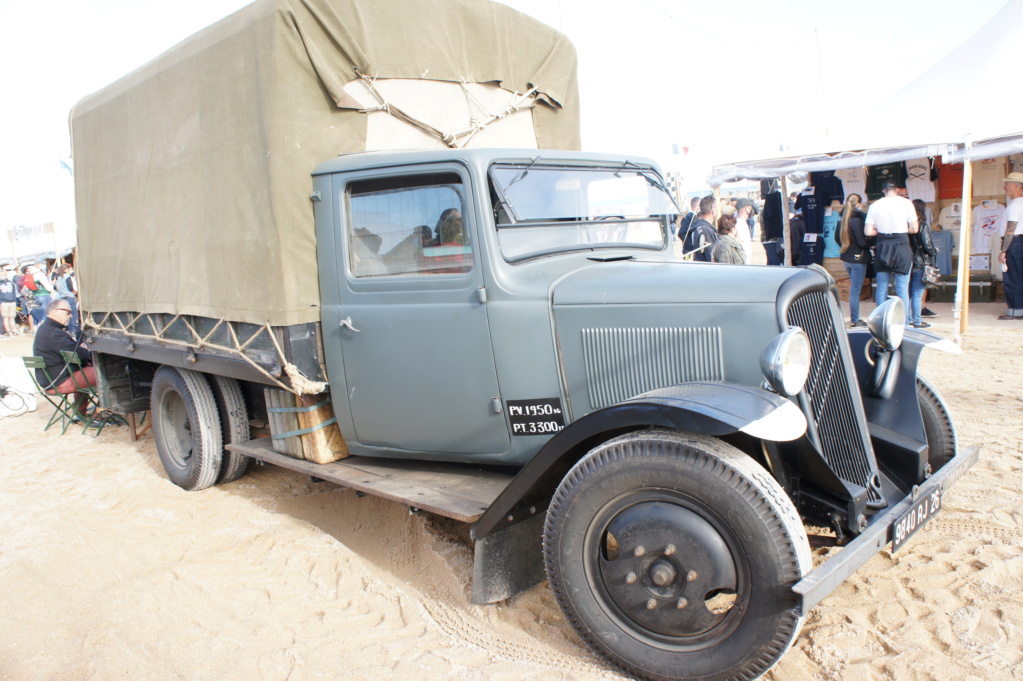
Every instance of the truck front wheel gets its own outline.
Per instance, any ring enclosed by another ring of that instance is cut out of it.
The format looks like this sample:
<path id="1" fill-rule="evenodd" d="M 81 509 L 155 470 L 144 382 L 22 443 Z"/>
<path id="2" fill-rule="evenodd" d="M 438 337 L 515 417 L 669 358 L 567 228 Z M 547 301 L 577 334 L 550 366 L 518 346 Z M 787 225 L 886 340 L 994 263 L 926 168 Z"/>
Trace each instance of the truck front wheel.
<path id="1" fill-rule="evenodd" d="M 151 396 L 151 409 L 154 437 L 161 461 L 171 481 L 183 489 L 191 491 L 204 489 L 214 484 L 219 474 L 223 447 L 220 422 L 213 393 L 203 375 L 194 371 L 163 366 L 154 375 Z"/>
<path id="2" fill-rule="evenodd" d="M 927 381 L 922 377 L 918 375 L 916 381 L 916 387 L 928 444 L 929 462 L 933 473 L 951 460 L 957 452 L 957 439 L 953 421 L 947 407 L 938 391 Z"/>
<path id="3" fill-rule="evenodd" d="M 570 470 L 553 497 L 544 528 L 544 559 L 552 590 L 571 625 L 589 646 L 631 674 L 655 680 L 755 678 L 769 669 L 789 650 L 804 620 L 792 588 L 812 567 L 804 528 L 794 507 L 774 478 L 739 450 L 711 437 L 666 430 L 644 430 L 611 440 L 590 452 Z"/>

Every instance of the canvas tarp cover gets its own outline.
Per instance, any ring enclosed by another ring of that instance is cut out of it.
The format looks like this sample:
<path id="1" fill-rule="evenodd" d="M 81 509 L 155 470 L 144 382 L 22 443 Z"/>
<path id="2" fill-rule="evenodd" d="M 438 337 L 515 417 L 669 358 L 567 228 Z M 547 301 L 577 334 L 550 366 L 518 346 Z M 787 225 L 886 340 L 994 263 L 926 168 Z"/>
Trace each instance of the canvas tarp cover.
<path id="1" fill-rule="evenodd" d="M 564 35 L 506 6 L 481 0 L 260 0 L 191 37 L 129 75 L 78 103 L 71 115 L 79 238 L 79 277 L 83 309 L 90 312 L 128 311 L 195 315 L 278 326 L 319 320 L 319 291 L 310 174 L 318 164 L 340 153 L 366 151 L 367 114 L 346 107 L 344 87 L 362 74 L 379 79 L 399 78 L 472 83 L 499 82 L 503 88 L 522 93 L 535 86 L 539 103 L 531 109 L 537 143 L 540 148 L 576 149 L 580 148 L 575 50 Z"/>

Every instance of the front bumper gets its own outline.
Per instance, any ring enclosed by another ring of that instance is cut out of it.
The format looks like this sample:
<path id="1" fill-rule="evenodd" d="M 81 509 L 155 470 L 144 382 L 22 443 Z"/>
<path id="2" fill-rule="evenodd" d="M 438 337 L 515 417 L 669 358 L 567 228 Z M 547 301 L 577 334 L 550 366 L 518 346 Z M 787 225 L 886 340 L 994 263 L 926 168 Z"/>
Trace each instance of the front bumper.
<path id="1" fill-rule="evenodd" d="M 837 554 L 812 571 L 793 587 L 793 592 L 800 598 L 799 612 L 805 614 L 827 596 L 873 556 L 892 541 L 892 528 L 918 499 L 926 496 L 939 487 L 942 495 L 978 461 L 980 449 L 979 445 L 963 449 L 950 461 L 895 505 L 891 505 L 882 513 L 875 514 L 870 520 L 867 529 L 856 537 Z"/>

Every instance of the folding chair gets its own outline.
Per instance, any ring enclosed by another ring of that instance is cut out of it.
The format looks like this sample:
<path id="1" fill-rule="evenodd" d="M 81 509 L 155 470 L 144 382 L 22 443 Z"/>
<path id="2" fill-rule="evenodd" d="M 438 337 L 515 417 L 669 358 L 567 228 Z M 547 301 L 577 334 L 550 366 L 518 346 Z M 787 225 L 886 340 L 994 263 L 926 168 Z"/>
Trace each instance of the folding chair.
<path id="1" fill-rule="evenodd" d="M 63 394 L 57 392 L 52 379 L 46 369 L 44 359 L 36 356 L 23 357 L 24 364 L 39 392 L 54 408 L 54 412 L 44 428 L 45 432 L 60 419 L 62 427 L 62 434 L 64 434 L 72 421 L 74 414 L 74 403 L 75 393 Z M 45 387 L 39 383 L 35 369 L 40 369 L 46 381 Z"/>
<path id="2" fill-rule="evenodd" d="M 124 421 L 114 414 L 100 407 L 98 395 L 93 387 L 78 372 L 84 368 L 80 358 L 77 353 L 69 351 L 61 351 L 61 355 L 64 360 L 73 384 L 78 392 L 87 394 L 88 398 L 87 406 L 85 411 L 81 411 L 76 408 L 74 400 L 70 403 L 70 407 L 74 417 L 78 417 L 85 424 L 82 433 L 87 432 L 91 429 L 95 429 L 94 436 L 98 436 L 106 425 L 112 421 Z M 87 410 L 91 405 L 92 411 Z"/>

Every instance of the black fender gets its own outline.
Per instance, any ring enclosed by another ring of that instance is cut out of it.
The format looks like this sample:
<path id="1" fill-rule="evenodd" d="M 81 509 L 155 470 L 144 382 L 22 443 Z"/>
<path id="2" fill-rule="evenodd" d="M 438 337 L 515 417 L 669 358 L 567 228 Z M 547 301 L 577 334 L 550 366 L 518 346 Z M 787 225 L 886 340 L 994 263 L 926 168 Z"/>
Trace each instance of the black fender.
<path id="1" fill-rule="evenodd" d="M 895 375 L 879 376 L 884 363 L 872 363 L 868 356 L 871 337 L 867 330 L 854 329 L 849 332 L 849 340 L 861 392 L 864 409 L 872 442 L 879 465 L 905 486 L 917 484 L 927 476 L 927 441 L 916 386 L 919 359 L 924 349 L 929 348 L 957 354 L 962 350 L 951 341 L 926 331 L 907 329 L 901 346 L 896 350 L 897 360 L 886 363 Z M 880 391 L 874 390 L 877 385 L 886 386 Z"/>
<path id="2" fill-rule="evenodd" d="M 740 432 L 758 438 L 776 441 L 789 441 L 801 437 L 806 429 L 805 415 L 792 401 L 765 389 L 729 382 L 697 382 L 661 388 L 591 413 L 571 423 L 551 438 L 523 468 L 471 528 L 471 537 L 477 541 L 493 532 L 526 519 L 546 508 L 558 485 L 574 464 L 599 444 L 624 433 L 645 428 L 660 427 L 720 437 Z"/>

